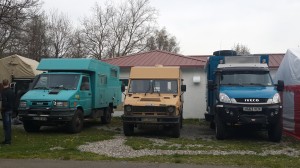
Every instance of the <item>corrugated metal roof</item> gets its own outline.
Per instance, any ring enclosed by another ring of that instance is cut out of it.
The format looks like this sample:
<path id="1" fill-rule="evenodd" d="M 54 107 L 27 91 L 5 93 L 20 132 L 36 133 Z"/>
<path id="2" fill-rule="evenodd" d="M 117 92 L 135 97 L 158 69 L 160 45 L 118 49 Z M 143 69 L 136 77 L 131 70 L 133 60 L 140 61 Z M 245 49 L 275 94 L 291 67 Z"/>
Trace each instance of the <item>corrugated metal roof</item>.
<path id="1" fill-rule="evenodd" d="M 281 64 L 282 60 L 283 59 L 285 54 L 268 54 L 269 56 L 269 67 L 272 68 L 279 68 L 280 64 Z"/>
<path id="2" fill-rule="evenodd" d="M 160 65 L 169 66 L 191 67 L 204 67 L 210 55 L 192 55 L 186 56 L 169 52 L 156 50 L 147 52 L 133 54 L 131 55 L 114 58 L 102 60 L 102 61 L 115 65 L 122 67 L 144 66 L 154 66 L 160 64 Z M 265 55 L 269 55 L 269 67 L 272 68 L 278 68 L 285 54 L 283 53 L 279 53 L 277 54 L 262 54 Z M 256 55 L 263 55 L 261 54 L 253 54 Z"/>
<path id="3" fill-rule="evenodd" d="M 206 60 L 201 60 L 194 58 L 189 57 L 182 55 L 168 52 L 164 51 L 154 50 L 156 51 L 152 51 L 140 53 L 109 59 L 102 60 L 102 61 L 115 65 L 122 67 L 143 66 L 154 66 L 160 64 L 160 65 L 169 66 L 191 67 L 204 67 L 206 63 Z"/>

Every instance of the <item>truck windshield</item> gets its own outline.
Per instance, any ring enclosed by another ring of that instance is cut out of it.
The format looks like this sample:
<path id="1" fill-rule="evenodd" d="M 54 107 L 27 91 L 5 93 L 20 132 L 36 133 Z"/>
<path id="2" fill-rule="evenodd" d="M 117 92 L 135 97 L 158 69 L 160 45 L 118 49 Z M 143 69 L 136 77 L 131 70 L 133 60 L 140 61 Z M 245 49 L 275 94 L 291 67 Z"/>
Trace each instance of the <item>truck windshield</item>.
<path id="1" fill-rule="evenodd" d="M 249 85 L 253 86 L 257 85 L 262 86 L 271 86 L 272 84 L 272 80 L 268 72 L 264 71 L 262 72 L 228 72 L 221 74 L 220 81 L 220 85 L 236 85 L 245 86 Z"/>
<path id="2" fill-rule="evenodd" d="M 78 85 L 78 83 L 80 76 L 76 74 L 41 74 L 33 89 L 57 89 L 72 90 L 76 90 Z"/>
<path id="3" fill-rule="evenodd" d="M 154 93 L 152 92 L 159 93 L 164 93 L 177 94 L 178 92 L 178 87 L 177 80 L 131 80 L 128 93 Z"/>

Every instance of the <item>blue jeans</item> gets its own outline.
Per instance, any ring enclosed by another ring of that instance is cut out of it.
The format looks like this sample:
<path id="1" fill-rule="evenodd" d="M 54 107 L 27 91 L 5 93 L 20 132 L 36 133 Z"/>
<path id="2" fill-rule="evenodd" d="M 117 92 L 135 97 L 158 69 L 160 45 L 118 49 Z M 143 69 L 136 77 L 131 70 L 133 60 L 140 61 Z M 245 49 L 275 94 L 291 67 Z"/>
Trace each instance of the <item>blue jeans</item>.
<path id="1" fill-rule="evenodd" d="M 5 140 L 6 143 L 11 143 L 11 123 L 12 111 L 6 111 L 1 113 L 2 115 L 3 125 Z"/>

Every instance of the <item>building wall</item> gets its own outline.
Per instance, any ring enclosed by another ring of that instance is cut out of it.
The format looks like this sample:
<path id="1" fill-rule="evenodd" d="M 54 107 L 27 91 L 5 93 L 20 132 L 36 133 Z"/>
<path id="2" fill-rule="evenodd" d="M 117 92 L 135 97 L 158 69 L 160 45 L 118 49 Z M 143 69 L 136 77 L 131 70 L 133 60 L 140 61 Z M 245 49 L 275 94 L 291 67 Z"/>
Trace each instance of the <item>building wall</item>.
<path id="1" fill-rule="evenodd" d="M 204 118 L 204 114 L 206 110 L 206 75 L 203 68 L 197 67 L 193 68 L 181 68 L 182 72 L 182 76 L 184 80 L 182 84 L 186 84 L 187 90 L 184 94 L 184 99 L 183 116 L 185 119 L 188 118 Z M 193 77 L 199 77 L 200 75 L 200 82 L 198 83 L 193 82 Z"/>

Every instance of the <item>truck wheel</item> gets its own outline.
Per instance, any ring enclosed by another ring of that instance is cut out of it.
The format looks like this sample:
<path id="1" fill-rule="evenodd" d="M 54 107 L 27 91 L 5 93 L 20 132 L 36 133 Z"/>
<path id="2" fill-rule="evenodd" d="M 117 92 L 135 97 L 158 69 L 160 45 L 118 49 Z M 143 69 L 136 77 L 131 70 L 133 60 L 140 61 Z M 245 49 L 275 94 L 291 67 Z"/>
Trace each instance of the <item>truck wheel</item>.
<path id="1" fill-rule="evenodd" d="M 68 125 L 68 131 L 71 133 L 78 133 L 82 131 L 83 125 L 83 114 L 82 110 L 78 109 L 75 112 L 75 113 L 72 119 Z"/>
<path id="2" fill-rule="evenodd" d="M 215 129 L 216 127 L 216 126 L 214 121 L 210 121 L 210 127 L 211 129 Z"/>
<path id="3" fill-rule="evenodd" d="M 175 124 L 172 129 L 172 137 L 177 138 L 181 137 L 180 136 L 180 122 L 179 124 Z"/>
<path id="4" fill-rule="evenodd" d="M 181 111 L 180 122 L 180 128 L 183 128 L 183 115 Z"/>
<path id="5" fill-rule="evenodd" d="M 134 132 L 134 125 L 133 124 L 123 123 L 123 131 L 125 136 L 132 136 Z"/>
<path id="6" fill-rule="evenodd" d="M 282 126 L 280 122 L 273 124 L 269 126 L 268 131 L 268 136 L 270 141 L 275 142 L 279 142 L 281 141 L 282 133 Z"/>
<path id="7" fill-rule="evenodd" d="M 34 122 L 30 121 L 23 121 L 23 126 L 26 132 L 38 132 L 39 131 L 41 126 L 38 124 Z"/>
<path id="8" fill-rule="evenodd" d="M 103 117 L 102 115 L 101 117 L 101 121 L 103 124 L 107 124 L 111 122 L 113 110 L 113 108 L 109 106 L 110 107 L 105 108 L 104 113 Z"/>
<path id="9" fill-rule="evenodd" d="M 215 116 L 215 130 L 216 138 L 219 140 L 224 140 L 226 136 L 226 129 L 225 125 L 217 113 Z"/>

